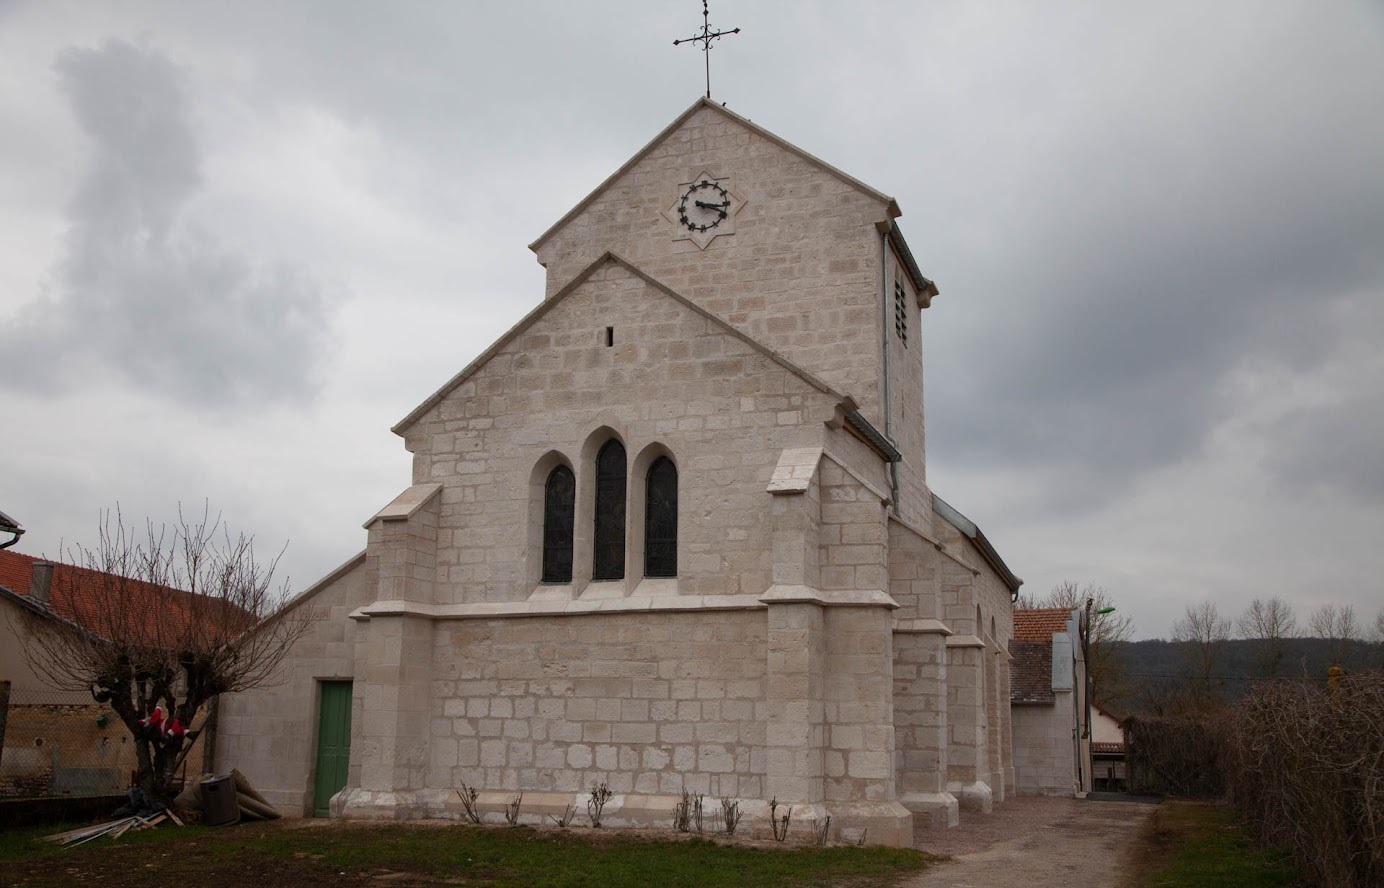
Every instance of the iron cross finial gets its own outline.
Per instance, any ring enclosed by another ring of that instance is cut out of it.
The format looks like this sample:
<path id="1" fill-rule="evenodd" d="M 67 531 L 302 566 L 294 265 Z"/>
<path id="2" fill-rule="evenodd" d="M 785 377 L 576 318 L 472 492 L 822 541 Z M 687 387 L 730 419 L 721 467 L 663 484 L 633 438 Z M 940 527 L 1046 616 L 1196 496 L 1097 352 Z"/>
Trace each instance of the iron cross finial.
<path id="1" fill-rule="evenodd" d="M 672 41 L 675 46 L 690 42 L 702 42 L 706 66 L 706 98 L 711 98 L 709 68 L 709 53 L 713 40 L 731 34 L 737 34 L 741 31 L 738 27 L 728 31 L 711 31 L 709 24 L 708 0 L 702 0 L 704 21 L 703 30 L 700 34 L 691 37 L 679 39 Z"/>

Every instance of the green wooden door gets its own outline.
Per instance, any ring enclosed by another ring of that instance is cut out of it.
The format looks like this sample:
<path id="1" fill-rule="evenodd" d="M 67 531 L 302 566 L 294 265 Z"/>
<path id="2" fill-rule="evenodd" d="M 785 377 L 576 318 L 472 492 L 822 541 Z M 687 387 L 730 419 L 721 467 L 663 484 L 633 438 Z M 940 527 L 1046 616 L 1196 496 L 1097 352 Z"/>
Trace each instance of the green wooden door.
<path id="1" fill-rule="evenodd" d="M 329 800 L 346 785 L 348 773 L 351 724 L 352 681 L 322 681 L 320 686 L 319 726 L 314 789 L 314 816 L 329 816 Z"/>

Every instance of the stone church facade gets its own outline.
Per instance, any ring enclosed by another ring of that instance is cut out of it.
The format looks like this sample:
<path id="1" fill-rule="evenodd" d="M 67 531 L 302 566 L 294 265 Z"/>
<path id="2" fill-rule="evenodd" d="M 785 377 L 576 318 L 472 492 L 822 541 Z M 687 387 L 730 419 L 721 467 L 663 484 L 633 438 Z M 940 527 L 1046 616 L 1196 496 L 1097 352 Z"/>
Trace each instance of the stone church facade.
<path id="1" fill-rule="evenodd" d="M 696 103 L 531 246 L 548 273 L 545 299 L 509 332 L 393 428 L 413 455 L 412 484 L 368 522 L 366 550 L 301 595 L 293 607 L 310 608 L 315 624 L 284 664 L 284 684 L 221 702 L 216 761 L 239 770 L 286 812 L 362 817 L 458 816 L 463 782 L 495 809 L 522 790 L 526 819 L 583 806 L 594 782 L 611 788 L 605 823 L 667 825 L 682 789 L 741 800 L 745 829 L 764 828 L 770 799 L 793 806 L 794 825 L 830 819 L 833 836 L 907 846 L 915 825 L 955 825 L 959 807 L 985 810 L 1014 789 L 1007 656 L 1017 580 L 975 525 L 930 492 L 925 472 L 920 316 L 938 290 L 919 270 L 896 224 L 897 202 L 705 98 Z M 331 727 L 320 710 L 328 685 L 348 693 L 349 707 Z"/>

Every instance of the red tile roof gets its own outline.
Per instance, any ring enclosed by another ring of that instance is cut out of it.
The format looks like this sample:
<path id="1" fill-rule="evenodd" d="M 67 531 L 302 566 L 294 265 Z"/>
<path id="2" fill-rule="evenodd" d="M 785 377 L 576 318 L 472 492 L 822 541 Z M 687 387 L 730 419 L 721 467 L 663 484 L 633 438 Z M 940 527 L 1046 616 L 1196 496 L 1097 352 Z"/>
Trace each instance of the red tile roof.
<path id="1" fill-rule="evenodd" d="M 0 585 L 20 595 L 28 595 L 32 572 L 32 564 L 35 558 L 6 549 L 0 551 Z"/>
<path id="2" fill-rule="evenodd" d="M 1010 664 L 1011 674 L 1010 693 L 1012 703 L 1053 703 L 1055 698 L 1052 686 L 1052 644 L 1017 639 L 1011 640 L 1009 648 L 1012 659 Z"/>
<path id="3" fill-rule="evenodd" d="M 1066 631 L 1071 610 L 1064 608 L 1038 608 L 1036 609 L 1017 609 L 1013 611 L 1014 621 L 1013 638 L 1027 641 L 1049 643 L 1055 633 Z"/>
<path id="4" fill-rule="evenodd" d="M 1052 638 L 1054 634 L 1067 631 L 1071 611 L 1066 608 L 1038 608 L 1034 609 L 1016 609 L 1013 613 L 1014 621 L 1013 636 L 1009 648 L 1011 656 L 1011 703 L 1053 703 L 1055 698 L 1052 688 Z"/>
<path id="5" fill-rule="evenodd" d="M 46 608 L 52 614 L 79 624 L 98 635 L 133 640 L 142 637 L 146 643 L 168 648 L 184 645 L 192 633 L 235 634 L 253 622 L 249 615 L 219 597 L 192 594 L 184 591 L 53 561 L 54 566 Z M 0 551 L 0 584 L 17 595 L 32 600 L 33 564 L 46 560 L 7 549 Z M 224 619 L 226 614 L 233 614 L 235 619 Z"/>

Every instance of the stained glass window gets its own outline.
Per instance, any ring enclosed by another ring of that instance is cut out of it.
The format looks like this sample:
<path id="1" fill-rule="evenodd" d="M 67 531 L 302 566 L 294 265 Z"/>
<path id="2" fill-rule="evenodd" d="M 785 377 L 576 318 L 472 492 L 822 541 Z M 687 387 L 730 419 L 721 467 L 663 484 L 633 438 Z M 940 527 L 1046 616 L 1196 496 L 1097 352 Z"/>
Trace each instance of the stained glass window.
<path id="1" fill-rule="evenodd" d="M 542 581 L 546 583 L 566 583 L 572 580 L 572 565 L 575 495 L 575 483 L 573 471 L 565 466 L 558 466 L 549 475 L 545 486 L 543 538 L 543 564 Z"/>
<path id="2" fill-rule="evenodd" d="M 611 440 L 602 447 L 596 458 L 596 484 L 594 530 L 593 580 L 614 580 L 624 578 L 626 499 L 626 455 L 624 447 L 619 441 Z"/>
<path id="3" fill-rule="evenodd" d="M 677 577 L 677 470 L 672 461 L 665 457 L 660 457 L 651 466 L 647 474 L 645 522 L 645 576 L 663 578 Z"/>

